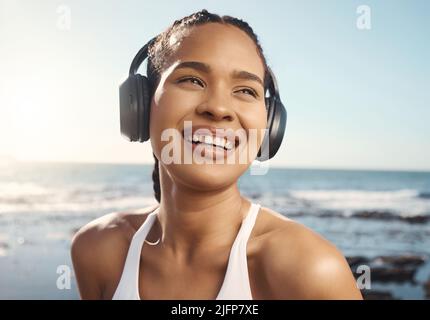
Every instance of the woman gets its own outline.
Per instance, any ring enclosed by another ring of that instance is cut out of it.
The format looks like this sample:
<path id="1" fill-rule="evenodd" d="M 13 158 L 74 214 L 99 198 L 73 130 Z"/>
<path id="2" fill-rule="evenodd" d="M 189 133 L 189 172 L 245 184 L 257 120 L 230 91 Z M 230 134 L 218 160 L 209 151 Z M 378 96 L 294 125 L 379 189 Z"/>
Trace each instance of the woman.
<path id="1" fill-rule="evenodd" d="M 157 38 L 149 49 L 148 76 L 151 88 L 150 113 L 150 134 L 155 163 L 153 177 L 155 196 L 160 205 L 138 211 L 109 214 L 87 224 L 74 236 L 71 252 L 81 298 L 89 299 L 362 299 L 345 258 L 332 244 L 304 226 L 273 211 L 252 202 L 241 195 L 237 185 L 239 177 L 248 169 L 257 154 L 246 141 L 227 140 L 222 156 L 233 157 L 234 163 L 166 163 L 164 150 L 170 142 L 163 138 L 163 132 L 172 127 L 183 134 L 186 121 L 199 128 L 249 131 L 253 129 L 264 130 L 267 125 L 265 94 L 268 67 L 257 38 L 248 24 L 235 18 L 215 15 L 203 10 L 176 22 Z M 182 146 L 191 146 L 194 151 L 206 142 L 192 132 L 191 136 L 181 135 Z M 206 147 L 196 153 L 212 160 L 218 152 Z M 251 152 L 252 157 L 245 163 L 238 161 L 239 149 Z M 240 77 L 234 70 L 247 71 Z M 233 142 L 235 146 L 227 148 L 228 141 Z"/>

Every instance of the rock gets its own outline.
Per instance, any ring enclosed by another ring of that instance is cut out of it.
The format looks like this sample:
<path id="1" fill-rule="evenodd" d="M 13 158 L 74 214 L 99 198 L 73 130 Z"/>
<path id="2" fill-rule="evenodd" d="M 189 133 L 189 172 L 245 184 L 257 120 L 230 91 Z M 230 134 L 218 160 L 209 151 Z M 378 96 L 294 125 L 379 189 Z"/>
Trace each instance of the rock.
<path id="1" fill-rule="evenodd" d="M 344 217 L 340 212 L 330 211 L 324 211 L 318 215 L 318 217 L 327 218 L 337 217 L 340 218 L 344 218 Z"/>
<path id="2" fill-rule="evenodd" d="M 430 199 L 430 192 L 420 192 L 418 196 L 419 198 L 426 199 Z"/>
<path id="3" fill-rule="evenodd" d="M 369 290 L 362 290 L 361 292 L 363 296 L 364 300 L 391 300 L 395 299 L 391 292 L 387 291 Z"/>
<path id="4" fill-rule="evenodd" d="M 351 268 L 351 269 L 355 269 L 358 266 L 362 264 L 368 264 L 369 260 L 366 257 L 362 256 L 352 256 L 350 257 L 346 257 L 346 259 Z"/>
<path id="5" fill-rule="evenodd" d="M 396 217 L 393 213 L 384 211 L 360 211 L 353 213 L 351 217 L 357 218 L 368 219 L 388 220 L 394 220 Z"/>
<path id="6" fill-rule="evenodd" d="M 391 212 L 385 211 L 359 211 L 352 214 L 351 217 L 355 218 L 364 219 L 365 219 L 388 220 L 386 221 L 394 220 L 398 220 L 410 223 L 426 223 L 430 221 L 430 215 L 405 216 L 400 216 Z"/>
<path id="7" fill-rule="evenodd" d="M 430 221 L 430 216 L 411 216 L 409 217 L 401 217 L 401 220 L 403 220 L 410 223 L 425 223 L 429 221 Z"/>
<path id="8" fill-rule="evenodd" d="M 414 255 L 403 255 L 401 256 L 378 256 L 373 258 L 369 258 L 362 256 L 351 256 L 346 258 L 346 259 L 353 273 L 357 278 L 356 270 L 359 265 L 365 265 L 370 268 L 371 276 L 371 280 L 377 282 L 393 282 L 397 283 L 406 282 L 415 283 L 414 278 L 419 266 L 420 266 L 425 262 L 426 258 L 422 256 Z"/>
<path id="9" fill-rule="evenodd" d="M 301 211 L 299 211 L 285 212 L 281 211 L 282 214 L 287 217 L 300 217 L 305 215 L 305 213 Z"/>
<path id="10" fill-rule="evenodd" d="M 429 279 L 425 284 L 424 282 L 423 287 L 425 294 L 425 298 L 430 299 L 430 277 Z"/>
<path id="11" fill-rule="evenodd" d="M 8 249 L 9 248 L 9 244 L 5 242 L 0 242 L 0 249 Z"/>
<path id="12" fill-rule="evenodd" d="M 8 255 L 8 253 L 9 245 L 5 242 L 0 242 L 0 257 L 3 257 Z"/>
<path id="13" fill-rule="evenodd" d="M 389 268 L 383 267 L 371 267 L 371 280 L 378 282 L 409 282 L 414 283 L 414 276 L 417 269 L 404 269 L 396 267 Z"/>
<path id="14" fill-rule="evenodd" d="M 403 256 L 380 256 L 374 259 L 374 263 L 390 264 L 397 267 L 417 267 L 424 263 L 426 259 L 422 256 L 414 255 L 405 255 Z"/>

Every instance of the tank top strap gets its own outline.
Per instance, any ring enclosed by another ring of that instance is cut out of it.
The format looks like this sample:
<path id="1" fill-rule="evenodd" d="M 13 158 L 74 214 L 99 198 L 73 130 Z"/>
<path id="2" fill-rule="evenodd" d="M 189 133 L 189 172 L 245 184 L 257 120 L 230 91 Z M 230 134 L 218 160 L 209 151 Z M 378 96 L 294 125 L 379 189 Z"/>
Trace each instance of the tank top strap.
<path id="1" fill-rule="evenodd" d="M 252 203 L 249 211 L 243 222 L 238 235 L 238 242 L 243 242 L 247 243 L 253 228 L 255 224 L 258 213 L 261 206 L 260 204 Z"/>
<path id="2" fill-rule="evenodd" d="M 243 221 L 239 231 L 231 249 L 224 281 L 216 299 L 219 300 L 253 300 L 249 279 L 247 259 L 247 244 L 252 230 L 255 224 L 258 213 L 261 206 L 260 204 L 251 203 L 251 206 L 247 215 Z"/>
<path id="3" fill-rule="evenodd" d="M 128 251 L 123 270 L 120 281 L 113 297 L 113 299 L 120 297 L 120 299 L 132 300 L 139 296 L 138 287 L 135 285 L 138 283 L 139 275 L 139 270 L 142 247 L 145 240 L 156 218 L 159 208 L 159 207 L 149 214 L 144 222 L 135 233 L 132 238 Z"/>

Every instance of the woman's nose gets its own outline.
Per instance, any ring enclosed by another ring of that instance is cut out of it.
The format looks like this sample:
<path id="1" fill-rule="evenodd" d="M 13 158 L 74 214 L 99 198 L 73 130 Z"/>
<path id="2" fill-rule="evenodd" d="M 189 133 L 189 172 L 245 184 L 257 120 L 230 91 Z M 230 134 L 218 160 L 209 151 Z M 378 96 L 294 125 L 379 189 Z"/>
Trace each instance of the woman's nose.
<path id="1" fill-rule="evenodd" d="M 223 121 L 221 120 L 233 121 L 235 116 L 233 111 L 231 107 L 231 100 L 227 97 L 225 93 L 216 93 L 218 94 L 212 93 L 214 94 L 209 94 L 208 99 L 197 107 L 196 112 L 200 115 L 206 116 L 210 118 L 215 121 Z"/>

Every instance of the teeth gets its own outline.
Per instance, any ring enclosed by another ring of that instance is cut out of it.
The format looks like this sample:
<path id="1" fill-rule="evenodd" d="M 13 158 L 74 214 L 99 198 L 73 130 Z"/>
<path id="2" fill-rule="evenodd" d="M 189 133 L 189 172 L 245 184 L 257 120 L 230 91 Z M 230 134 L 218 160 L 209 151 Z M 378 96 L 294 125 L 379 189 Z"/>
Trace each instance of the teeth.
<path id="1" fill-rule="evenodd" d="M 233 143 L 231 141 L 227 141 L 225 147 L 229 150 L 231 150 L 233 147 Z"/>
<path id="2" fill-rule="evenodd" d="M 212 145 L 213 141 L 213 140 L 212 136 L 204 136 L 204 142 L 207 144 Z"/>
<path id="3" fill-rule="evenodd" d="M 194 134 L 191 136 L 186 137 L 186 140 L 190 142 L 198 142 L 207 144 L 212 146 L 213 145 L 229 150 L 233 149 L 233 143 L 229 141 L 225 138 L 209 136 L 207 135 L 202 135 Z"/>
<path id="4" fill-rule="evenodd" d="M 214 142 L 216 145 L 224 148 L 225 144 L 225 139 L 219 137 L 215 137 L 215 141 Z"/>

